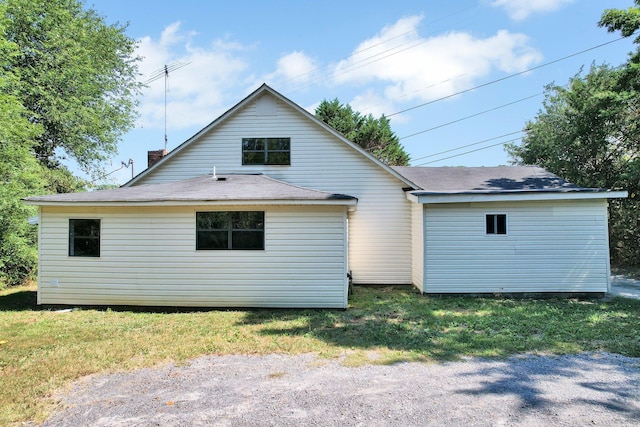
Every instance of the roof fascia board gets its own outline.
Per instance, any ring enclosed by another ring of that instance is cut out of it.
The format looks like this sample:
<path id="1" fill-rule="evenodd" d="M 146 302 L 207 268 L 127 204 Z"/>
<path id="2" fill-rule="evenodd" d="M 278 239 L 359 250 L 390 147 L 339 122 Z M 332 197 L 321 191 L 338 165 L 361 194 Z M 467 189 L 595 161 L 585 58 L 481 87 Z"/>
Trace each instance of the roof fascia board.
<path id="1" fill-rule="evenodd" d="M 353 211 L 357 205 L 357 199 L 346 199 L 344 200 L 250 200 L 244 201 L 240 200 L 210 201 L 153 201 L 109 202 L 105 201 L 95 202 L 76 202 L 44 201 L 22 200 L 26 205 L 67 207 L 107 207 L 111 206 L 116 207 L 139 206 L 216 206 L 276 206 L 280 205 L 287 206 L 347 206 Z"/>
<path id="2" fill-rule="evenodd" d="M 531 192 L 509 193 L 479 194 L 420 194 L 419 192 L 407 193 L 407 197 L 411 202 L 426 204 L 463 203 L 486 202 L 528 201 L 576 200 L 595 199 L 624 198 L 628 196 L 628 191 L 598 191 L 594 192 L 584 191 L 577 191 L 575 192 Z"/>

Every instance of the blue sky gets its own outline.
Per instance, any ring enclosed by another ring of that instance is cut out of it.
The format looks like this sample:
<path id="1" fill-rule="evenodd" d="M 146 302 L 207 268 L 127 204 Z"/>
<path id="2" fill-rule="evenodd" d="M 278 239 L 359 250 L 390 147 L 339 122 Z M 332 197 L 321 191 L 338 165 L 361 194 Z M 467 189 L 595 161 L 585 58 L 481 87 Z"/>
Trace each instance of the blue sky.
<path id="1" fill-rule="evenodd" d="M 620 37 L 596 26 L 604 8 L 628 8 L 633 0 L 458 0 L 376 2 L 366 1 L 246 1 L 240 2 L 88 0 L 86 5 L 95 9 L 109 23 L 128 23 L 127 33 L 139 41 L 140 81 L 146 81 L 165 64 L 187 64 L 169 74 L 167 97 L 168 150 L 173 149 L 265 82 L 311 113 L 322 100 L 336 98 L 363 113 L 390 116 L 392 127 L 413 159 L 412 165 L 449 166 L 491 166 L 508 164 L 509 159 L 501 144 L 518 138 L 527 121 L 533 119 L 542 105 L 544 86 L 550 83 L 562 84 L 592 62 L 620 65 L 634 47 L 630 39 L 614 41 Z M 136 128 L 122 137 L 118 155 L 105 170 L 113 171 L 132 158 L 136 175 L 146 167 L 146 151 L 164 147 L 164 78 L 150 83 L 140 100 L 140 116 Z M 112 181 L 121 184 L 131 177 L 131 169 L 122 169 L 109 176 Z M 608 42 L 612 43 L 546 66 L 545 64 Z M 493 84 L 487 83 L 520 73 Z"/>

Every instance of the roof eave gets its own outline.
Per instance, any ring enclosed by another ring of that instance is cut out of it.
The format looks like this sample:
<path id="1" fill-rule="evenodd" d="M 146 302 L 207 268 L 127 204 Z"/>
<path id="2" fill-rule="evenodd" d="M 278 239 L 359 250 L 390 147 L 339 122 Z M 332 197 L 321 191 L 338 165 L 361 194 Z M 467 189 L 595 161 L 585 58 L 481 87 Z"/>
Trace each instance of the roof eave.
<path id="1" fill-rule="evenodd" d="M 628 191 L 617 191 L 594 189 L 577 189 L 573 191 L 510 191 L 488 192 L 469 192 L 447 193 L 416 191 L 407 193 L 407 198 L 416 203 L 428 204 L 455 203 L 492 202 L 513 201 L 541 201 L 564 200 L 604 199 L 617 198 L 624 198 L 628 197 Z"/>
<path id="2" fill-rule="evenodd" d="M 348 206 L 350 211 L 355 210 L 358 200 L 355 198 L 343 198 L 339 199 L 313 199 L 309 200 L 301 199 L 265 199 L 243 200 L 160 200 L 138 201 L 52 201 L 23 199 L 24 203 L 29 205 L 63 207 L 129 207 L 133 206 L 138 207 L 143 206 L 147 207 L 164 206 Z"/>

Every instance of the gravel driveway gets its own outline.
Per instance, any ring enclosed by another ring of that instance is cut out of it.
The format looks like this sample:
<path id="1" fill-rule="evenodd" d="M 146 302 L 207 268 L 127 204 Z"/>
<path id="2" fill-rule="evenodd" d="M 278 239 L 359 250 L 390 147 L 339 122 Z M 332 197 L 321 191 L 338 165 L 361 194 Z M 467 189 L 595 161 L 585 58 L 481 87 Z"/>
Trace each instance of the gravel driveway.
<path id="1" fill-rule="evenodd" d="M 640 359 L 604 353 L 586 353 L 572 356 L 523 356 L 502 360 L 467 359 L 463 361 L 437 364 L 403 363 L 388 366 L 370 365 L 355 368 L 343 367 L 338 360 L 326 360 L 310 354 L 299 356 L 209 356 L 196 359 L 187 366 L 170 366 L 127 373 L 90 376 L 74 384 L 71 390 L 60 398 L 63 407 L 46 422 L 44 426 L 161 426 L 187 426 L 210 425 L 233 426 L 396 426 L 533 425 L 575 426 L 594 425 L 609 426 L 640 425 Z"/>

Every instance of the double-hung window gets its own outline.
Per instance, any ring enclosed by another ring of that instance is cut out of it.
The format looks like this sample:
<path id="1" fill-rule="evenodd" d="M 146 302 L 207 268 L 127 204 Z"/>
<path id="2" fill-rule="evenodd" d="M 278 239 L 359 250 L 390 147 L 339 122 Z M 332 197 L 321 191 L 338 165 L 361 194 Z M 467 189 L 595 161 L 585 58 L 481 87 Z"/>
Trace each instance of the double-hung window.
<path id="1" fill-rule="evenodd" d="M 196 212 L 196 250 L 264 250 L 264 211 L 233 211 L 229 212 Z"/>
<path id="2" fill-rule="evenodd" d="M 100 219 L 69 219 L 69 256 L 78 257 L 100 257 Z"/>
<path id="3" fill-rule="evenodd" d="M 290 147 L 291 145 L 290 138 L 242 138 L 242 165 L 291 165 Z"/>
<path id="4" fill-rule="evenodd" d="M 507 214 L 486 214 L 486 235 L 507 235 Z"/>

